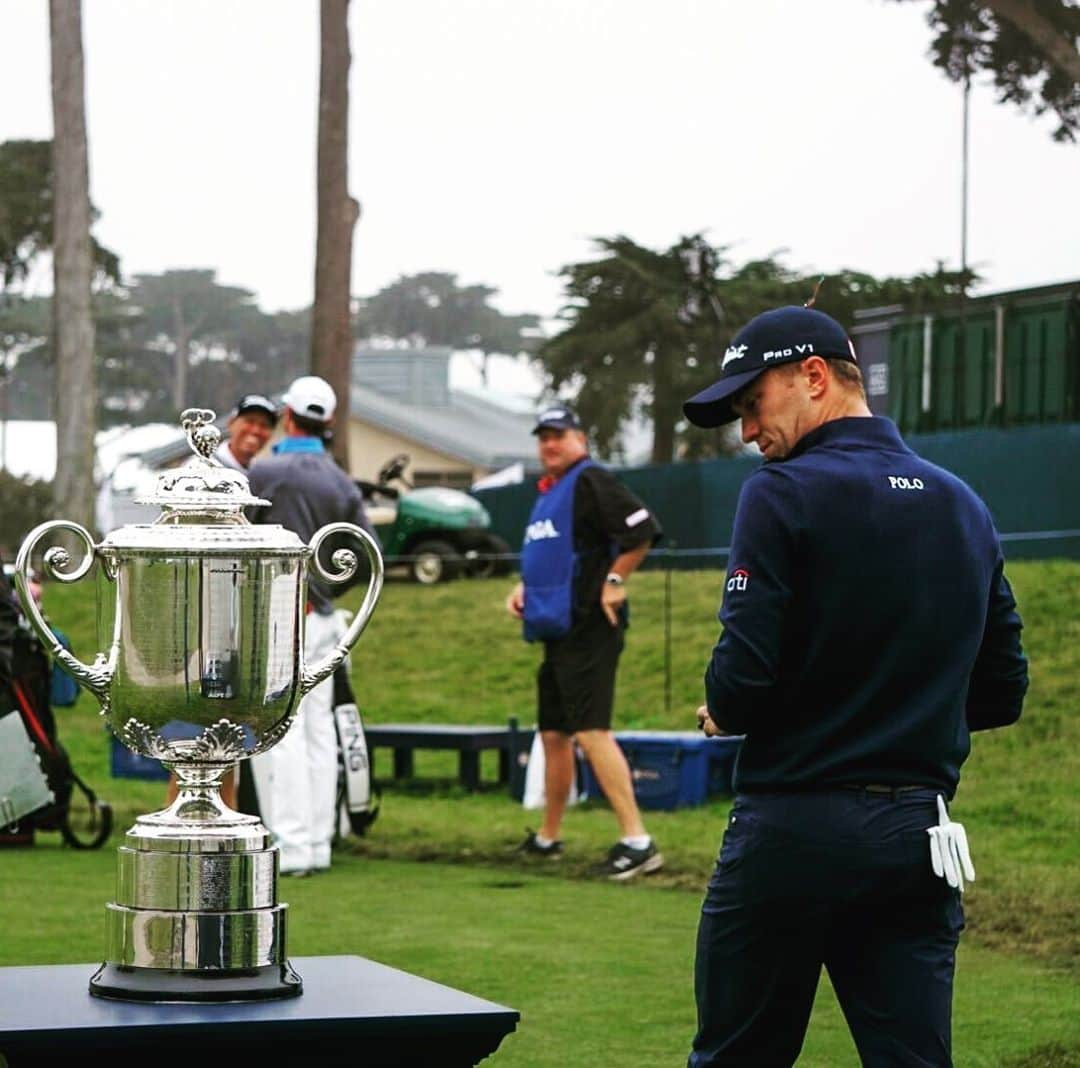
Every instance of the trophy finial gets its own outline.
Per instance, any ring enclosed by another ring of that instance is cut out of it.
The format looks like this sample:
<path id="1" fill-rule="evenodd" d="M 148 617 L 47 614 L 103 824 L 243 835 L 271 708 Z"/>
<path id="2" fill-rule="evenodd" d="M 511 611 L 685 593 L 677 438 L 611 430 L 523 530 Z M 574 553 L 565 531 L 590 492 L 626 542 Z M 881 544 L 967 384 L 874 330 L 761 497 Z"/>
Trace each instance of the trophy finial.
<path id="1" fill-rule="evenodd" d="M 211 459 L 221 440 L 221 433 L 213 424 L 217 414 L 212 410 L 192 408 L 184 410 L 181 414 L 181 426 L 187 433 L 189 445 L 196 454 L 207 460 Z"/>

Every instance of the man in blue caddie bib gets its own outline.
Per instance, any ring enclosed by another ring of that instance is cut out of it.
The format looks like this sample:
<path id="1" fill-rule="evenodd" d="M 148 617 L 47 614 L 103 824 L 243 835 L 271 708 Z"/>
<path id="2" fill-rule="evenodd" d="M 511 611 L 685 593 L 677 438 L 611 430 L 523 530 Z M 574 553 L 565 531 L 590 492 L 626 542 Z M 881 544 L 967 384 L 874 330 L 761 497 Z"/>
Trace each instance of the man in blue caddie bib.
<path id="1" fill-rule="evenodd" d="M 572 411 L 558 404 L 542 413 L 534 430 L 545 475 L 525 535 L 522 553 L 522 580 L 507 599 L 507 611 L 522 621 L 525 640 L 543 642 L 545 653 L 538 674 L 538 719 L 545 756 L 545 812 L 540 832 L 528 834 L 519 850 L 532 856 L 558 857 L 564 848 L 558 832 L 574 774 L 574 740 L 580 745 L 616 815 L 621 834 L 599 870 L 610 879 L 623 880 L 659 869 L 663 859 L 643 825 L 634 794 L 628 764 L 611 731 L 615 676 L 628 618 L 625 583 L 660 535 L 660 527 L 648 509 L 606 469 L 591 460 L 580 422 Z"/>

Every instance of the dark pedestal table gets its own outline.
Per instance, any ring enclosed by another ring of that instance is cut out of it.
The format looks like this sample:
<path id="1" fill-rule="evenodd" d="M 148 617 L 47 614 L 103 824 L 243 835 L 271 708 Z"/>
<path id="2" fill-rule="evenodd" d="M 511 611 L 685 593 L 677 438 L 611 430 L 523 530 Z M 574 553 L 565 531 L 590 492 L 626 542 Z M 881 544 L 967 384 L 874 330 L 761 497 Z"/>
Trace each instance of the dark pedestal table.
<path id="1" fill-rule="evenodd" d="M 11 1068 L 88 1065 L 211 1068 L 233 1063 L 270 1068 L 295 1065 L 382 1068 L 393 1066 L 473 1066 L 495 1051 L 504 1037 L 515 1029 L 520 1014 L 514 1010 L 356 956 L 291 958 L 305 985 L 302 997 L 272 1001 L 197 1005 L 131 1003 L 91 997 L 86 986 L 96 964 L 0 968 L 0 1051 Z"/>

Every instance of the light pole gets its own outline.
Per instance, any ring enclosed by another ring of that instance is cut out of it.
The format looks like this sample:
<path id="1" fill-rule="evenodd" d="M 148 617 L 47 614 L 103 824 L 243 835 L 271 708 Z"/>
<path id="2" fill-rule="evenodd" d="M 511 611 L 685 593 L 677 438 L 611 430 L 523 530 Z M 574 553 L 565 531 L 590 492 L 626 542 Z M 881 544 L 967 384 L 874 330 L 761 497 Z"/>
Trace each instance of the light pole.
<path id="1" fill-rule="evenodd" d="M 970 98 L 971 84 L 970 53 L 965 52 L 965 69 L 963 93 L 962 124 L 961 236 L 961 254 L 962 294 L 966 297 L 967 284 L 968 218 L 969 179 L 970 125 Z"/>
<path id="2" fill-rule="evenodd" d="M 971 24 L 965 24 L 957 34 L 963 65 L 961 185 L 961 285 L 959 327 L 956 346 L 956 359 L 957 377 L 954 398 L 955 409 L 953 419 L 954 425 L 963 425 L 967 405 L 965 393 L 967 374 L 966 357 L 967 343 L 968 239 L 969 169 L 970 141 L 970 100 L 973 51 L 978 42 L 978 37 Z"/>

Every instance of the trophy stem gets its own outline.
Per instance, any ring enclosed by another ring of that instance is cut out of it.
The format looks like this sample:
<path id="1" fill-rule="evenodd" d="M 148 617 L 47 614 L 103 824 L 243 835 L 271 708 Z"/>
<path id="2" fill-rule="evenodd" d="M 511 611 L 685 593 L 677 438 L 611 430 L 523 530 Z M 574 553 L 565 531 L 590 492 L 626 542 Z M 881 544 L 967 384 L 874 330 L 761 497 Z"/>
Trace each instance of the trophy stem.
<path id="1" fill-rule="evenodd" d="M 244 817 L 223 802 L 221 795 L 222 779 L 230 764 L 212 765 L 165 761 L 165 766 L 176 775 L 178 792 L 175 801 L 165 809 L 163 815 L 188 823 L 210 823 L 231 822 Z"/>

